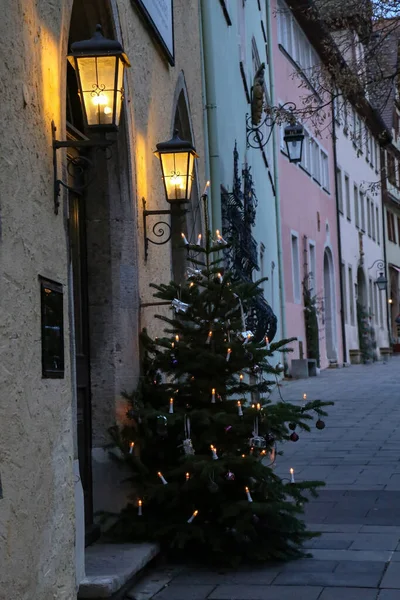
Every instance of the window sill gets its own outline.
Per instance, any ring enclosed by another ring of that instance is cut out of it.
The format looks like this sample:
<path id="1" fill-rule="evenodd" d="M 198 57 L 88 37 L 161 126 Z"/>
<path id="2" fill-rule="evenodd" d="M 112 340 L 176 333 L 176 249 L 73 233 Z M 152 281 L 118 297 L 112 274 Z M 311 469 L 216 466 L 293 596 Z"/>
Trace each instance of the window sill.
<path id="1" fill-rule="evenodd" d="M 347 220 L 350 224 L 351 220 L 351 217 L 348 217 L 347 215 Z"/>
<path id="2" fill-rule="evenodd" d="M 307 175 L 311 177 L 311 174 L 309 170 L 305 167 L 300 164 L 299 163 L 299 168 Z"/>
<path id="3" fill-rule="evenodd" d="M 85 549 L 85 566 L 86 576 L 79 585 L 78 599 L 101 598 L 112 598 L 118 592 L 126 588 L 127 594 L 136 576 L 159 552 L 159 547 L 155 544 L 148 543 L 136 544 L 102 544 L 98 543 Z"/>
<path id="4" fill-rule="evenodd" d="M 322 186 L 322 188 L 329 196 L 330 194 L 329 188 L 328 190 L 326 187 Z"/>

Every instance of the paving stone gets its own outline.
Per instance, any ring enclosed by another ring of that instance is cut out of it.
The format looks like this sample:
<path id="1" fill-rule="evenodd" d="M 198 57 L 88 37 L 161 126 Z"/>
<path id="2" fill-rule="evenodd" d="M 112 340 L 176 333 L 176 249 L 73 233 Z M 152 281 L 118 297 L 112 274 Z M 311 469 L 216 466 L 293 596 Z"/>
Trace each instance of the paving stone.
<path id="1" fill-rule="evenodd" d="M 382 576 L 383 573 L 386 567 L 387 563 L 382 561 L 345 561 L 337 563 L 334 573 L 362 573 L 369 572 Z"/>
<path id="2" fill-rule="evenodd" d="M 223 585 L 216 588 L 210 595 L 208 600 L 294 600 L 294 590 L 292 586 L 274 586 L 270 587 L 258 586 L 241 586 Z M 303 586 L 295 589 L 295 600 L 317 600 L 322 592 L 322 587 L 315 587 Z M 180 600 L 180 598 L 175 599 Z"/>
<path id="3" fill-rule="evenodd" d="M 393 590 L 385 589 L 381 589 L 378 596 L 378 600 L 399 600 L 400 596 L 400 589 L 391 589 Z"/>
<path id="4" fill-rule="evenodd" d="M 280 574 L 274 581 L 272 585 L 307 585 L 311 586 L 316 585 L 324 587 L 328 586 L 359 587 L 378 587 L 379 582 L 381 577 L 379 573 L 367 572 L 335 572 L 333 573 L 313 573 L 289 572 Z"/>
<path id="5" fill-rule="evenodd" d="M 391 551 L 384 551 L 386 550 L 376 551 L 372 550 L 368 551 L 338 550 L 314 549 L 312 551 L 312 557 L 316 560 L 350 561 L 367 561 L 388 562 L 393 554 Z"/>
<path id="6" fill-rule="evenodd" d="M 398 564 L 392 561 L 389 565 L 385 573 L 380 585 L 381 588 L 400 588 L 400 569 Z"/>
<path id="7" fill-rule="evenodd" d="M 367 589 L 363 588 L 347 588 L 336 587 L 332 588 L 325 588 L 322 593 L 318 600 L 376 600 L 377 598 L 378 590 Z"/>
<path id="8" fill-rule="evenodd" d="M 398 534 L 390 534 L 378 533 L 374 534 L 360 533 L 356 538 L 350 547 L 350 550 L 395 550 L 399 540 Z"/>
<path id="9" fill-rule="evenodd" d="M 334 572 L 340 563 L 336 561 L 331 561 L 327 560 L 321 561 L 310 559 L 298 559 L 300 560 L 291 561 L 287 563 L 284 563 L 280 566 L 277 565 L 276 568 L 281 572 Z"/>
<path id="10" fill-rule="evenodd" d="M 363 525 L 360 530 L 361 533 L 389 533 L 398 534 L 400 540 L 400 526 L 383 526 L 367 525 Z"/>
<path id="11" fill-rule="evenodd" d="M 209 596 L 211 592 L 215 589 L 215 585 L 177 585 L 172 583 L 154 596 L 154 600 L 206 600 Z"/>
<path id="12" fill-rule="evenodd" d="M 320 532 L 350 533 L 357 533 L 362 529 L 363 525 L 361 524 L 339 524 L 325 523 L 317 524 L 311 523 L 307 525 L 311 531 Z"/>
<path id="13" fill-rule="evenodd" d="M 274 567 L 261 569 L 256 567 L 252 569 L 242 569 L 235 571 L 216 571 L 199 569 L 197 570 L 190 570 L 174 578 L 173 582 L 180 585 L 188 585 L 209 584 L 220 585 L 227 584 L 238 585 L 242 584 L 269 585 L 276 578 L 280 571 L 279 567 L 275 566 Z"/>

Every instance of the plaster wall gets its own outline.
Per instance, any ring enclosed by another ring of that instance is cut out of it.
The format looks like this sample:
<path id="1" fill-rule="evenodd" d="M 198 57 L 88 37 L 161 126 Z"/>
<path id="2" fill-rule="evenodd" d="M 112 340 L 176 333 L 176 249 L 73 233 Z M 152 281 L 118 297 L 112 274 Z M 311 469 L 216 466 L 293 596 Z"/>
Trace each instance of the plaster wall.
<path id="1" fill-rule="evenodd" d="M 344 206 L 340 218 L 342 249 L 342 260 L 346 274 L 346 280 L 344 289 L 346 300 L 346 315 L 345 322 L 347 351 L 359 349 L 359 343 L 356 312 L 356 297 L 360 290 L 356 287 L 350 293 L 349 272 L 351 266 L 353 277 L 353 287 L 357 282 L 357 275 L 359 266 L 362 270 L 367 284 L 367 308 L 372 314 L 371 324 L 374 328 L 376 338 L 377 348 L 388 346 L 386 295 L 376 290 L 377 306 L 370 301 L 368 290 L 370 277 L 373 282 L 373 287 L 378 274 L 375 261 L 384 261 L 383 238 L 384 232 L 382 220 L 382 202 L 380 186 L 375 194 L 371 188 L 371 184 L 380 182 L 380 172 L 379 151 L 374 157 L 374 167 L 366 160 L 365 145 L 363 152 L 359 152 L 353 142 L 350 122 L 348 134 L 345 134 L 342 124 L 337 126 L 337 157 L 338 167 L 342 169 L 343 185 L 345 173 L 350 179 L 350 213 L 347 209 L 344 185 L 343 198 Z M 360 227 L 356 227 L 354 195 L 354 185 L 364 191 L 374 205 L 374 215 L 378 207 L 379 221 L 379 244 L 377 233 L 374 240 L 367 232 L 367 214 L 365 218 L 365 231 L 363 231 L 360 216 Z M 351 316 L 350 306 L 353 302 L 354 320 Z M 379 316 L 382 311 L 382 320 Z"/>
<path id="2" fill-rule="evenodd" d="M 62 195 L 59 215 L 54 215 L 51 121 L 56 121 L 58 139 L 65 139 L 66 56 L 72 1 L 54 2 L 43 0 L 33 3 L 6 1 L 0 27 L 1 42 L 9 51 L 0 68 L 3 113 L 0 158 L 2 191 L 0 249 L 0 388 L 5 401 L 0 408 L 0 472 L 3 496 L 0 500 L 0 598 L 24 600 L 69 600 L 75 596 L 75 513 L 73 464 L 76 417 L 73 362 L 70 349 L 71 296 L 67 233 L 67 194 Z M 156 332 L 152 309 L 139 309 L 139 301 L 152 301 L 149 282 L 169 282 L 171 271 L 171 246 L 150 246 L 148 262 L 144 261 L 141 197 L 145 197 L 150 210 L 167 208 L 157 159 L 153 155 L 156 143 L 171 138 L 178 94 L 183 88 L 188 101 L 194 141 L 199 154 L 198 181 L 204 182 L 204 149 L 198 2 L 174 1 L 175 66 L 171 68 L 130 0 L 110 1 L 117 38 L 121 39 L 132 64 L 126 80 L 125 127 L 121 130 L 113 159 L 102 169 L 104 187 L 88 195 L 88 209 L 92 203 L 92 217 L 88 219 L 88 239 L 94 248 L 97 242 L 98 260 L 92 263 L 89 276 L 92 332 L 93 417 L 94 455 L 99 457 L 95 470 L 98 483 L 104 480 L 104 470 L 96 467 L 104 462 L 107 427 L 124 418 L 125 407 L 119 392 L 136 386 L 138 374 L 137 332 L 142 325 Z M 42 379 L 39 274 L 64 285 L 65 379 Z M 104 281 L 96 269 L 106 261 L 109 277 Z M 86 4 L 94 16 L 101 3 L 91 2 Z M 65 153 L 59 150 L 59 168 L 65 167 Z M 101 491 L 108 496 L 113 488 L 112 483 Z"/>
<path id="3" fill-rule="evenodd" d="M 311 270 L 309 246 L 310 242 L 315 245 L 315 273 L 313 277 L 313 295 L 317 297 L 320 310 L 319 321 L 319 339 L 321 368 L 326 368 L 329 364 L 327 344 L 327 313 L 325 309 L 328 302 L 324 277 L 324 256 L 326 251 L 330 258 L 331 274 L 331 291 L 332 313 L 330 322 L 332 329 L 333 355 L 340 364 L 343 360 L 340 327 L 340 290 L 338 266 L 338 245 L 336 211 L 333 145 L 329 123 L 330 116 L 328 111 L 325 125 L 320 132 L 315 132 L 311 122 L 307 121 L 303 125 L 311 137 L 316 139 L 320 147 L 328 156 L 329 189 L 325 190 L 302 166 L 290 163 L 283 149 L 280 127 L 276 127 L 275 135 L 279 153 L 277 166 L 279 179 L 286 309 L 287 337 L 296 337 L 298 341 L 292 344 L 293 353 L 288 356 L 289 361 L 300 357 L 300 341 L 306 358 L 307 352 L 302 285 L 303 279 Z M 302 97 L 309 91 L 301 87 L 307 85 L 296 70 L 295 63 L 279 45 L 277 3 L 273 0 L 271 4 L 272 48 L 272 58 L 276 75 L 274 104 L 281 105 L 293 101 L 297 107 L 302 107 Z M 300 294 L 295 294 L 294 283 L 294 268 L 292 254 L 292 235 L 298 236 L 300 283 Z"/>
<path id="4" fill-rule="evenodd" d="M 2 496 L 0 500 L 0 595 L 1 599 L 38 600 L 70 600 L 75 594 L 73 438 L 71 367 L 69 355 L 67 250 L 65 224 L 62 209 L 57 217 L 53 210 L 53 172 L 51 142 L 51 120 L 60 126 L 60 115 L 64 112 L 65 75 L 66 38 L 71 2 L 24 2 L 16 0 L 3 2 L 0 32 L 3 49 L 7 49 L 0 66 L 2 109 L 2 133 L 0 147 L 1 199 L 0 273 L 0 385 L 2 400 L 0 408 L 0 474 L 2 482 Z M 64 289 L 65 375 L 64 379 L 42 379 L 40 291 L 38 274 L 63 284 Z"/>
<path id="5" fill-rule="evenodd" d="M 265 38 L 262 32 L 267 30 L 267 20 L 264 2 L 231 2 L 226 4 L 231 25 L 229 25 L 223 13 L 220 3 L 213 0 L 205 0 L 209 5 L 211 19 L 204 25 L 210 29 L 213 46 L 204 49 L 211 54 L 213 67 L 209 77 L 214 77 L 215 93 L 220 185 L 227 191 L 232 191 L 234 176 L 234 160 L 233 153 L 236 142 L 239 156 L 239 177 L 245 164 L 250 167 L 258 203 L 256 211 L 256 222 L 252 233 L 258 244 L 258 263 L 261 269 L 253 274 L 254 279 L 269 277 L 264 284 L 264 295 L 279 320 L 276 340 L 280 339 L 280 307 L 275 200 L 273 187 L 274 169 L 272 145 L 272 137 L 265 149 L 265 161 L 259 148 L 248 148 L 246 137 L 246 116 L 252 112 L 247 94 L 251 92 L 256 68 L 253 56 L 256 49 L 260 63 L 266 63 L 265 77 L 267 93 L 270 88 Z M 263 259 L 259 256 L 261 245 L 265 247 Z M 213 203 L 220 200 L 213 197 Z M 242 62 L 243 78 L 240 68 Z"/>

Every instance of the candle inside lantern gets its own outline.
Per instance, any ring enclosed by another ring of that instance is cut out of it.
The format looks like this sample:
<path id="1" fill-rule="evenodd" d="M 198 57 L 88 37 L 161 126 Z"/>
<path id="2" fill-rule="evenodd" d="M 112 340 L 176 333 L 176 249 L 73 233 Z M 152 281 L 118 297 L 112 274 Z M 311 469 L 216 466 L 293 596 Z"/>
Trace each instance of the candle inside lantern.
<path id="1" fill-rule="evenodd" d="M 237 402 L 238 410 L 238 414 L 239 416 L 243 416 L 243 413 L 241 403 L 240 401 Z"/>
<path id="2" fill-rule="evenodd" d="M 161 472 L 158 472 L 158 476 L 163 484 L 166 485 L 167 483 L 166 479 L 163 476 Z"/>
<path id="3" fill-rule="evenodd" d="M 248 502 L 253 502 L 253 500 L 250 493 L 249 489 L 246 485 L 245 490 L 247 496 Z"/>
<path id="4" fill-rule="evenodd" d="M 169 414 L 173 414 L 174 412 L 174 399 L 172 398 L 170 398 L 169 403 Z"/>
<path id="5" fill-rule="evenodd" d="M 195 510 L 192 515 L 188 520 L 187 522 L 190 523 L 192 523 L 194 519 L 195 519 L 198 514 L 199 511 L 197 510 Z"/>
<path id="6" fill-rule="evenodd" d="M 140 498 L 138 501 L 138 516 L 142 516 L 142 501 Z"/>
<path id="7" fill-rule="evenodd" d="M 214 388 L 212 388 L 212 394 L 211 403 L 215 403 L 216 401 L 216 389 Z"/>
<path id="8" fill-rule="evenodd" d="M 294 469 L 292 468 L 290 468 L 290 481 L 291 483 L 295 483 L 294 474 Z"/>
<path id="9" fill-rule="evenodd" d="M 131 455 L 133 452 L 133 448 L 134 450 L 135 443 L 132 441 L 129 446 L 130 447 L 129 452 Z"/>
<path id="10" fill-rule="evenodd" d="M 189 245 L 189 243 L 184 233 L 181 233 L 181 236 L 183 241 L 185 245 Z"/>
<path id="11" fill-rule="evenodd" d="M 210 447 L 210 448 L 212 452 L 212 456 L 213 460 L 218 460 L 218 456 L 215 448 L 212 444 Z"/>

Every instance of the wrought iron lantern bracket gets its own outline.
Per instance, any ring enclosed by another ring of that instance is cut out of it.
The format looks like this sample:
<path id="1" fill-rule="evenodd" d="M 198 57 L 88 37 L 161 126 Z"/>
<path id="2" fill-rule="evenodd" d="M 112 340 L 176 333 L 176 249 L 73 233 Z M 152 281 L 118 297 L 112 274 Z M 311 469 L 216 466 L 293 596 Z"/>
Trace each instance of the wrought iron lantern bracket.
<path id="1" fill-rule="evenodd" d="M 152 234 L 160 240 L 148 238 L 147 229 L 147 217 L 152 216 L 172 215 L 173 214 L 183 215 L 187 213 L 187 209 L 183 209 L 179 207 L 174 208 L 174 210 L 163 209 L 161 210 L 146 210 L 146 201 L 144 197 L 142 198 L 143 214 L 144 247 L 144 253 L 145 261 L 147 261 L 149 243 L 156 245 L 163 245 L 169 242 L 172 236 L 172 231 L 171 224 L 166 221 L 162 220 L 157 221 L 151 228 Z"/>
<path id="2" fill-rule="evenodd" d="M 273 133 L 275 125 L 279 125 L 285 122 L 291 125 L 296 124 L 296 118 L 294 113 L 296 109 L 296 104 L 292 102 L 287 102 L 279 107 L 270 107 L 266 109 L 266 115 L 258 125 L 255 125 L 252 120 L 252 115 L 246 114 L 246 126 L 247 146 L 248 148 L 261 149 L 267 145 Z"/>
<path id="3" fill-rule="evenodd" d="M 88 139 L 84 140 L 57 140 L 55 136 L 56 134 L 56 126 L 52 121 L 53 153 L 54 185 L 54 211 L 57 216 L 60 204 L 60 199 L 61 187 L 65 188 L 76 193 L 80 193 L 89 186 L 93 179 L 88 179 L 82 184 L 74 186 L 66 183 L 58 178 L 57 157 L 57 150 L 61 148 L 75 148 L 79 149 L 92 148 L 101 149 L 105 150 L 114 144 L 116 140 L 92 140 Z M 76 157 L 67 157 L 67 170 L 70 175 L 73 175 L 69 168 L 76 169 L 82 176 L 86 171 L 94 168 L 94 162 L 85 156 L 78 156 Z"/>

